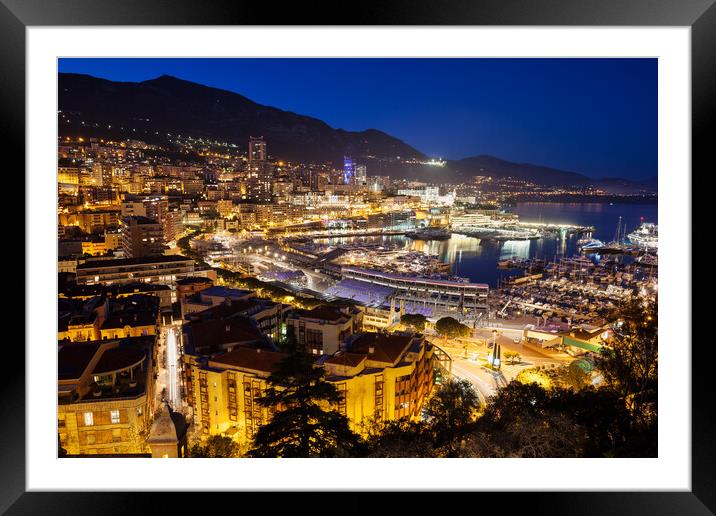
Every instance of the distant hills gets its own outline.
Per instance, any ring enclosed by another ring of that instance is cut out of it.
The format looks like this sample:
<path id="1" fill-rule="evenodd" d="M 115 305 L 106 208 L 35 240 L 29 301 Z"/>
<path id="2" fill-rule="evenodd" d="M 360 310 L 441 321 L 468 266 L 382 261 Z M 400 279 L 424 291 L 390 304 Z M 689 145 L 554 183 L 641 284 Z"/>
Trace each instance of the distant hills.
<path id="1" fill-rule="evenodd" d="M 400 140 L 375 129 L 355 132 L 332 128 L 321 120 L 259 104 L 239 94 L 190 82 L 166 75 L 139 83 L 110 81 L 86 75 L 60 73 L 58 82 L 59 110 L 77 113 L 89 123 L 99 122 L 114 126 L 136 129 L 137 137 L 145 131 L 203 137 L 233 142 L 245 146 L 251 136 L 262 136 L 267 140 L 269 153 L 274 156 L 309 162 L 342 161 L 343 154 L 426 159 L 423 154 Z"/>
<path id="2" fill-rule="evenodd" d="M 111 81 L 80 74 L 60 73 L 58 77 L 59 109 L 88 124 L 83 127 L 60 125 L 60 135 L 82 132 L 116 137 L 118 128 L 122 128 L 126 136 L 151 141 L 156 132 L 163 137 L 167 133 L 229 141 L 244 147 L 250 136 L 262 136 L 267 140 L 269 154 L 277 158 L 307 162 L 326 162 L 341 163 L 344 154 L 367 161 L 370 175 L 389 174 L 393 177 L 447 183 L 456 183 L 468 180 L 477 175 L 487 175 L 500 178 L 511 177 L 549 186 L 600 186 L 617 194 L 656 189 L 656 179 L 644 182 L 636 182 L 620 179 L 595 180 L 580 174 L 532 164 L 510 162 L 486 154 L 448 162 L 445 167 L 400 163 L 406 159 L 419 161 L 427 160 L 427 156 L 399 139 L 376 129 L 356 132 L 333 128 L 319 119 L 259 104 L 239 94 L 164 75 L 154 79 L 136 83 Z M 87 128 L 94 123 L 100 124 L 99 128 Z"/>
<path id="3" fill-rule="evenodd" d="M 653 177 L 645 181 L 633 181 L 617 178 L 594 179 L 577 173 L 526 163 L 514 163 L 488 155 L 482 155 L 448 162 L 448 166 L 460 177 L 465 178 L 473 177 L 478 175 L 504 178 L 509 177 L 525 180 L 548 186 L 590 186 L 599 187 L 614 193 L 635 193 L 643 190 L 656 192 L 657 186 L 657 178 Z"/>

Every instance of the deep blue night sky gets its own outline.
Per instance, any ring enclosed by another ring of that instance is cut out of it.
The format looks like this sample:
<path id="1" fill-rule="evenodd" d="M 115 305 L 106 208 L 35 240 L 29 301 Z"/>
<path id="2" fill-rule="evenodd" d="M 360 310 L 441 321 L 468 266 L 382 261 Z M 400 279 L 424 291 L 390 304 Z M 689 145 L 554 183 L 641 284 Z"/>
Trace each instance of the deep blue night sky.
<path id="1" fill-rule="evenodd" d="M 657 59 L 304 59 L 100 59 L 60 59 L 59 71 L 84 73 L 113 80 L 140 81 L 166 74 L 196 82 L 237 92 L 257 102 L 319 118 L 332 126 L 350 130 L 379 129 L 399 138 L 426 154 L 453 160 L 486 153 L 511 161 L 540 164 L 577 172 L 596 178 L 607 177 L 643 179 L 657 175 Z"/>

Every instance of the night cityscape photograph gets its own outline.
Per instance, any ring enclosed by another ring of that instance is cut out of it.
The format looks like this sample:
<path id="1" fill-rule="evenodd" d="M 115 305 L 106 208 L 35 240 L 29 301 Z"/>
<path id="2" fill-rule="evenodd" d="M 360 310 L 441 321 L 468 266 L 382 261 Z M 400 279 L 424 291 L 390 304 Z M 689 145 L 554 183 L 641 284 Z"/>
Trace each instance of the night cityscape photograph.
<path id="1" fill-rule="evenodd" d="M 57 419 L 58 457 L 219 458 L 608 458 L 657 457 L 658 277 L 658 59 L 642 58 L 63 58 L 58 60 L 57 165 L 58 292 Z"/>

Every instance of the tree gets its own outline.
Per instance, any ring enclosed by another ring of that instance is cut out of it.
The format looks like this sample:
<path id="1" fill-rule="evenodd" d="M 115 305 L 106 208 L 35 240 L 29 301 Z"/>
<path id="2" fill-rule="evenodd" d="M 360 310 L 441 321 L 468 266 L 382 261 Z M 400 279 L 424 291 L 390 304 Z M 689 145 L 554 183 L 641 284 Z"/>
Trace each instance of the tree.
<path id="1" fill-rule="evenodd" d="M 581 457 L 613 457 L 622 456 L 645 457 L 656 456 L 656 439 L 652 439 L 650 432 L 631 429 L 631 415 L 617 393 L 609 389 L 598 389 L 588 386 L 577 392 L 559 387 L 545 389 L 536 383 L 511 382 L 489 399 L 483 414 L 476 424 L 476 432 L 490 437 L 489 444 L 495 448 L 491 453 L 489 447 L 475 452 L 489 454 L 480 456 L 529 456 L 520 434 L 534 432 L 529 439 L 542 440 L 545 450 L 543 456 L 572 456 L 576 449 Z M 548 447 L 544 440 L 551 429 L 562 434 L 551 439 Z M 561 446 L 571 447 L 573 451 L 561 450 Z M 537 425 L 539 432 L 533 430 Z"/>
<path id="2" fill-rule="evenodd" d="M 417 332 L 424 332 L 427 323 L 427 319 L 424 315 L 420 314 L 404 314 L 401 318 L 401 323 L 406 326 L 410 326 L 414 328 Z"/>
<path id="3" fill-rule="evenodd" d="M 503 353 L 503 354 L 506 360 L 509 360 L 510 364 L 514 364 L 515 361 L 521 361 L 521 354 L 517 352 L 507 351 Z"/>
<path id="4" fill-rule="evenodd" d="M 635 297 L 616 312 L 617 321 L 613 326 L 613 335 L 608 342 L 608 346 L 603 347 L 596 361 L 596 367 L 601 371 L 606 385 L 620 394 L 632 414 L 636 424 L 648 426 L 654 422 L 656 415 L 658 350 L 658 326 L 657 301 L 647 301 Z"/>
<path id="5" fill-rule="evenodd" d="M 428 426 L 423 422 L 413 422 L 404 418 L 397 420 L 389 420 L 376 425 L 372 428 L 368 439 L 369 445 L 367 456 L 373 458 L 408 458 L 433 457 L 435 452 L 433 439 Z"/>
<path id="6" fill-rule="evenodd" d="M 240 457 L 240 447 L 234 440 L 229 437 L 213 435 L 208 437 L 205 442 L 196 442 L 190 447 L 189 454 L 190 457 L 205 458 L 216 458 L 220 457 L 225 458 Z"/>
<path id="7" fill-rule="evenodd" d="M 460 457 L 554 458 L 571 457 L 583 457 L 586 441 L 585 432 L 570 415 L 556 412 L 550 412 L 540 417 L 530 414 L 518 414 L 499 430 L 485 431 L 479 430 L 469 434 L 459 452 Z"/>
<path id="8" fill-rule="evenodd" d="M 324 409 L 325 405 L 337 403 L 341 399 L 341 395 L 333 384 L 326 382 L 323 378 L 324 372 L 322 368 L 314 367 L 314 357 L 301 349 L 295 349 L 280 362 L 276 371 L 271 374 L 268 380 L 270 386 L 258 401 L 262 406 L 271 408 L 274 412 L 270 422 L 260 427 L 254 438 L 253 448 L 249 451 L 249 455 L 255 457 L 323 457 L 350 456 L 356 453 L 360 443 L 357 435 L 349 429 L 347 417 L 332 409 Z"/>
<path id="9" fill-rule="evenodd" d="M 443 317 L 436 322 L 435 327 L 436 331 L 443 336 L 453 338 L 470 336 L 471 332 L 470 328 L 451 317 Z"/>
<path id="10" fill-rule="evenodd" d="M 469 381 L 461 379 L 452 379 L 440 387 L 440 388 L 430 399 L 427 405 L 426 412 L 428 423 L 432 431 L 437 445 L 444 448 L 446 457 L 454 457 L 457 451 L 457 440 L 462 435 L 465 428 L 473 421 L 479 406 L 479 397 Z"/>
<path id="11" fill-rule="evenodd" d="M 580 365 L 578 361 L 572 361 L 569 365 L 562 368 L 559 373 L 559 378 L 564 385 L 571 388 L 576 391 L 578 391 L 585 387 L 589 382 L 590 376 Z"/>

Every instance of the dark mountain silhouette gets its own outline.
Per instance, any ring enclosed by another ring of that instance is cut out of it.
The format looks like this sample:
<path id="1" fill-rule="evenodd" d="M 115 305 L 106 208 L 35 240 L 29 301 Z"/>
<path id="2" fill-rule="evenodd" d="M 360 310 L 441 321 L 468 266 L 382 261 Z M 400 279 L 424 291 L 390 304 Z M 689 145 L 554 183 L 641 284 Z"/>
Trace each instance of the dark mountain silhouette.
<path id="1" fill-rule="evenodd" d="M 453 170 L 462 177 L 487 176 L 502 178 L 510 177 L 517 179 L 532 181 L 545 185 L 562 185 L 583 186 L 594 182 L 594 180 L 583 175 L 573 172 L 564 171 L 548 167 L 524 163 L 514 163 L 488 155 L 481 155 L 447 163 Z"/>
<path id="2" fill-rule="evenodd" d="M 60 124 L 60 136 L 70 133 L 112 136 L 122 135 L 150 141 L 166 137 L 166 133 L 228 141 L 245 149 L 250 136 L 262 136 L 267 140 L 269 154 L 275 158 L 308 162 L 342 162 L 342 157 L 347 154 L 369 164 L 369 175 L 380 175 L 439 183 L 461 183 L 481 174 L 503 179 L 509 177 L 550 186 L 601 186 L 611 191 L 628 193 L 646 190 L 656 191 L 656 179 L 638 182 L 615 178 L 596 180 L 577 173 L 526 163 L 514 163 L 493 156 L 483 155 L 450 161 L 443 167 L 402 163 L 406 159 L 426 160 L 425 155 L 399 139 L 375 129 L 356 132 L 333 128 L 321 120 L 257 103 L 237 93 L 206 86 L 166 75 L 142 82 L 117 82 L 80 74 L 60 73 L 58 79 L 59 110 L 71 115 L 74 124 Z"/>
<path id="3" fill-rule="evenodd" d="M 58 81 L 59 109 L 79 116 L 87 125 L 97 123 L 132 129 L 137 138 L 145 133 L 178 134 L 195 137 L 206 137 L 228 141 L 244 147 L 250 136 L 262 136 L 267 140 L 270 155 L 286 159 L 305 161 L 340 161 L 344 154 L 359 156 L 370 155 L 385 159 L 398 157 L 424 159 L 423 154 L 400 140 L 375 129 L 356 132 L 333 128 L 317 119 L 259 104 L 239 94 L 190 82 L 166 75 L 139 83 L 110 81 L 87 75 L 60 73 Z"/>

